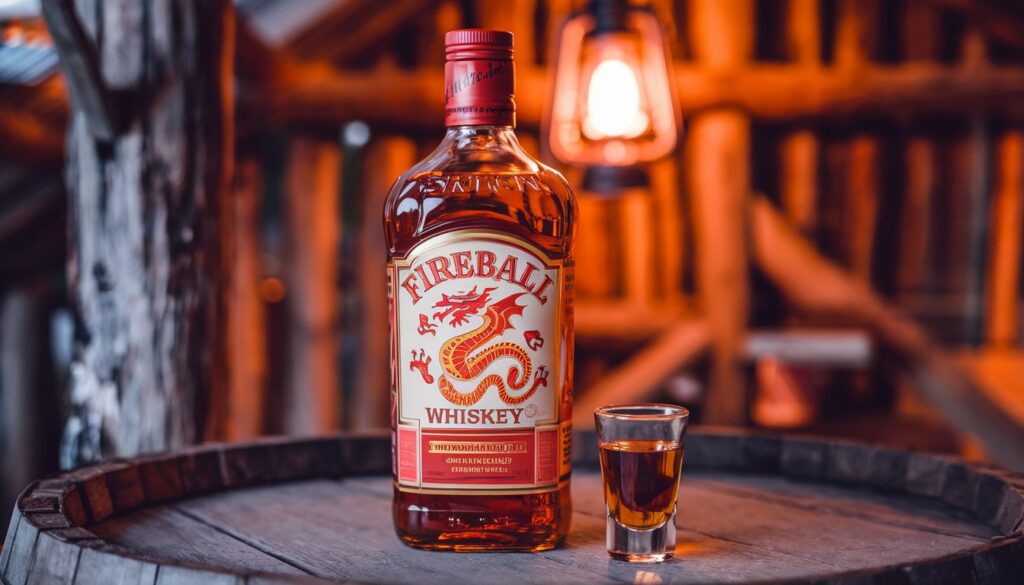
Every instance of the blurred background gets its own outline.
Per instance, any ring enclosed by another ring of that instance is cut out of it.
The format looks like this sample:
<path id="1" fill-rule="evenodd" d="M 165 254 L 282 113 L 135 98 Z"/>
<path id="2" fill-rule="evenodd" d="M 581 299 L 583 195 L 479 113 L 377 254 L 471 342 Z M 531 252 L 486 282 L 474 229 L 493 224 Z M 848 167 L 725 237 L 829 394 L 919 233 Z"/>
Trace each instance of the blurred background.
<path id="1" fill-rule="evenodd" d="M 1024 214 L 1024 5 L 1012 0 L 521 0 L 42 0 L 0 0 L 0 432 L 4 510 L 29 480 L 64 467 L 206 441 L 381 428 L 388 426 L 388 341 L 381 208 L 392 180 L 436 146 L 443 133 L 443 33 L 459 27 L 501 28 L 515 32 L 519 134 L 526 149 L 563 172 L 577 189 L 581 213 L 576 251 L 576 428 L 592 427 L 592 408 L 609 402 L 662 401 L 688 405 L 698 422 L 847 437 L 991 460 L 1024 471 L 1024 368 L 1021 272 Z"/>

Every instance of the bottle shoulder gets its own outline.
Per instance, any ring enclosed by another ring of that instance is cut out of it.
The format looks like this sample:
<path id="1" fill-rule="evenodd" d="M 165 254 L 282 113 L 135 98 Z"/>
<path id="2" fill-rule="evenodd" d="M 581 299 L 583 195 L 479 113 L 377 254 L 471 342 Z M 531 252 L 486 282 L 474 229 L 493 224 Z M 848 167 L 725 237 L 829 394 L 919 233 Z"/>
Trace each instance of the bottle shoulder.
<path id="1" fill-rule="evenodd" d="M 444 144 L 400 176 L 392 186 L 384 208 L 384 226 L 390 255 L 402 255 L 424 239 L 450 231 L 462 229 L 486 229 L 512 233 L 539 245 L 550 253 L 562 257 L 570 256 L 576 227 L 577 205 L 572 188 L 561 174 L 533 158 L 520 148 L 510 148 L 506 145 L 486 152 L 474 152 Z"/>

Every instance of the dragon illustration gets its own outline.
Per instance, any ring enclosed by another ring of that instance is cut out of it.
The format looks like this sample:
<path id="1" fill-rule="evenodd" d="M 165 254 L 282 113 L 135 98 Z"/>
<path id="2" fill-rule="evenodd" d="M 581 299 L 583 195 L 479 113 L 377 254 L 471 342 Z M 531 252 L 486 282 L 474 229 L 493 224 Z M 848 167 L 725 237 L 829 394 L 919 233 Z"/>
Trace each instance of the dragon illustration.
<path id="1" fill-rule="evenodd" d="M 532 371 L 532 362 L 525 349 L 511 342 L 503 341 L 485 348 L 484 346 L 511 327 L 510 317 L 522 314 L 525 307 L 517 303 L 517 299 L 525 293 L 516 293 L 488 305 L 482 315 L 483 321 L 480 326 L 451 338 L 442 345 L 439 360 L 444 373 L 439 380 L 439 387 L 442 394 L 449 402 L 462 406 L 469 406 L 479 401 L 491 386 L 496 386 L 501 400 L 510 405 L 519 404 L 530 398 L 540 386 L 546 386 L 548 373 L 544 366 L 538 367 L 531 387 L 523 393 L 515 396 L 509 394 L 508 390 L 521 390 L 526 386 Z M 458 307 L 452 305 L 454 297 L 445 295 L 433 308 L 446 308 L 445 312 L 434 314 L 446 316 L 453 311 L 460 310 L 452 317 L 452 323 L 466 322 L 469 315 L 474 315 L 484 306 L 492 289 L 488 288 L 478 295 L 475 288 L 469 293 L 458 296 Z M 461 393 L 450 383 L 449 378 L 464 382 L 472 380 L 482 374 L 493 362 L 503 358 L 510 358 L 519 363 L 509 369 L 505 378 L 498 374 L 490 374 L 483 378 L 471 392 Z"/>
<path id="2" fill-rule="evenodd" d="M 444 309 L 433 314 L 433 318 L 441 322 L 451 314 L 450 325 L 455 326 L 466 323 L 468 315 L 474 315 L 479 312 L 490 299 L 490 293 L 496 288 L 485 288 L 482 293 L 477 293 L 477 286 L 471 290 L 454 295 L 442 294 L 442 299 L 432 307 Z"/>

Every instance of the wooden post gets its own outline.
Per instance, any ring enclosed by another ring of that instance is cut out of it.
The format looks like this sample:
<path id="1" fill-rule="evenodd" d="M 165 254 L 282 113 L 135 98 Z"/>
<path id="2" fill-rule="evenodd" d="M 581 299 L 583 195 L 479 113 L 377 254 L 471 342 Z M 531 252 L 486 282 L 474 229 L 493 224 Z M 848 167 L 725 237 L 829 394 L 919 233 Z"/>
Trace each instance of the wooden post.
<path id="1" fill-rule="evenodd" d="M 56 455 L 59 439 L 60 410 L 51 352 L 50 320 L 51 314 L 47 307 L 49 294 L 45 287 L 31 285 L 5 291 L 0 298 L 0 437 L 0 504 L 10 506 L 29 482 L 56 470 Z"/>
<path id="2" fill-rule="evenodd" d="M 912 132 L 908 139 L 904 154 L 906 173 L 904 202 L 901 214 L 898 268 L 896 278 L 898 291 L 917 297 L 931 283 L 932 277 L 929 267 L 929 245 L 932 235 L 932 216 L 937 184 L 937 149 L 934 141 L 917 132 Z M 941 21 L 939 12 L 925 0 L 912 0 L 904 6 L 902 36 L 906 60 L 916 63 L 931 63 L 937 58 L 940 48 Z"/>
<path id="3" fill-rule="evenodd" d="M 1024 132 L 1017 127 L 1007 131 L 998 144 L 997 161 L 998 167 L 994 198 L 991 203 L 991 224 L 988 267 L 986 340 L 989 344 L 999 347 L 1009 347 L 1018 341 L 1022 243 L 1022 233 L 1024 229 Z"/>
<path id="4" fill-rule="evenodd" d="M 260 214 L 262 199 L 262 174 L 257 160 L 249 159 L 238 163 L 229 207 L 230 235 L 234 258 L 228 310 L 229 363 L 232 373 L 223 437 L 231 441 L 258 437 L 264 432 L 263 426 L 267 368 L 266 320 L 263 301 L 258 294 L 259 281 L 262 275 L 262 248 L 260 232 Z"/>
<path id="5" fill-rule="evenodd" d="M 819 142 L 814 131 L 806 127 L 800 127 L 784 138 L 781 145 L 781 201 L 788 217 L 801 232 L 810 234 L 817 226 Z M 786 27 L 786 39 L 787 53 L 796 64 L 811 68 L 819 66 L 821 50 L 819 0 L 789 0 Z"/>
<path id="6" fill-rule="evenodd" d="M 686 246 L 687 238 L 686 224 L 683 220 L 683 204 L 681 197 L 678 162 L 671 158 L 667 158 L 650 164 L 650 195 L 653 200 L 653 211 L 656 228 L 654 245 L 657 257 L 658 295 L 659 301 L 672 304 L 681 297 L 687 250 Z"/>
<path id="7" fill-rule="evenodd" d="M 721 108 L 708 111 L 692 118 L 686 152 L 695 225 L 697 267 L 697 286 L 713 339 L 711 380 L 706 407 L 706 422 L 716 424 L 744 424 L 747 418 L 747 401 L 744 377 L 740 365 L 740 354 L 749 312 L 749 281 L 746 245 L 747 235 L 746 209 L 750 186 L 750 123 L 748 115 L 735 109 Z M 723 71 L 742 66 L 752 53 L 754 8 L 752 0 L 694 0 L 690 3 L 689 28 L 696 57 L 709 69 Z"/>
<path id="8" fill-rule="evenodd" d="M 878 139 L 867 133 L 855 133 L 846 146 L 846 153 L 843 203 L 842 242 L 846 260 L 854 273 L 866 284 L 872 281 L 873 260 L 879 202 L 880 146 Z M 854 70 L 868 66 L 876 43 L 879 9 L 878 0 L 841 0 L 839 4 L 835 51 L 836 68 Z"/>
<path id="9" fill-rule="evenodd" d="M 71 368 L 70 412 L 61 453 L 62 466 L 70 467 L 109 456 L 176 448 L 199 440 L 212 415 L 222 412 L 229 373 L 226 369 L 225 310 L 229 265 L 226 257 L 224 211 L 233 153 L 233 62 L 234 4 L 228 0 L 164 2 L 46 0 L 41 6 L 67 77 L 73 106 L 68 139 L 67 177 L 71 200 L 72 247 L 69 273 L 78 329 L 74 361 Z"/>
<path id="10" fill-rule="evenodd" d="M 386 247 L 381 227 L 384 204 L 393 181 L 416 162 L 416 145 L 411 139 L 395 136 L 387 136 L 374 139 L 365 151 L 363 194 L 360 202 L 362 210 L 358 238 L 358 259 L 360 318 L 359 368 L 355 375 L 356 384 L 351 395 L 352 412 L 349 418 L 349 426 L 354 429 L 382 428 L 387 426 L 389 421 L 390 379 L 389 371 L 390 357 L 387 290 L 384 267 Z"/>
<path id="11" fill-rule="evenodd" d="M 632 187 L 622 189 L 615 195 L 616 223 L 621 236 L 619 243 L 622 255 L 620 278 L 626 303 L 636 306 L 649 306 L 655 302 L 658 282 L 657 247 L 658 226 L 655 220 L 652 194 L 649 187 Z"/>
<path id="12" fill-rule="evenodd" d="M 985 271 L 985 248 L 988 238 L 988 202 L 991 180 L 991 121 L 983 114 L 973 113 L 968 120 L 966 135 L 955 142 L 953 149 L 952 176 L 947 182 L 950 186 L 949 202 L 950 232 L 945 236 L 948 268 L 946 286 L 964 302 L 956 307 L 965 311 L 963 339 L 969 343 L 981 343 L 983 330 Z M 959 66 L 965 69 L 990 69 L 987 42 L 979 29 L 971 28 L 964 35 Z"/>
<path id="13" fill-rule="evenodd" d="M 285 393 L 284 431 L 295 434 L 323 433 L 337 429 L 341 418 L 338 356 L 336 351 L 338 286 L 339 196 L 341 164 L 340 146 L 337 142 L 298 135 L 291 140 L 288 155 L 285 201 L 288 249 L 285 270 L 285 283 L 287 292 L 289 352 Z"/>
<path id="14" fill-rule="evenodd" d="M 621 238 L 610 220 L 616 202 L 606 195 L 583 191 L 579 191 L 577 197 L 579 212 L 579 227 L 577 231 L 575 280 L 574 285 L 578 299 L 586 300 L 601 299 L 608 300 L 616 295 L 622 263 L 619 257 L 622 247 L 618 245 Z"/>

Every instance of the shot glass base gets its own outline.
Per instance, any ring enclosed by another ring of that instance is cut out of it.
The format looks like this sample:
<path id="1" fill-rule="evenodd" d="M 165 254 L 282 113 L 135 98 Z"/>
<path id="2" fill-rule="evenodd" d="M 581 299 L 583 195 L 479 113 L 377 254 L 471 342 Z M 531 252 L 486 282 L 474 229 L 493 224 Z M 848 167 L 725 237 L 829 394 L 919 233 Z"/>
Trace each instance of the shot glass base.
<path id="1" fill-rule="evenodd" d="M 606 542 L 609 555 L 614 559 L 627 562 L 640 563 L 652 563 L 665 561 L 673 557 L 676 543 L 675 513 L 672 518 L 660 527 L 646 530 L 633 529 L 620 524 L 609 515 L 606 522 Z"/>
<path id="2" fill-rule="evenodd" d="M 609 550 L 609 555 L 615 560 L 633 563 L 656 563 L 665 561 L 673 558 L 674 553 L 649 554 L 628 554 Z"/>

